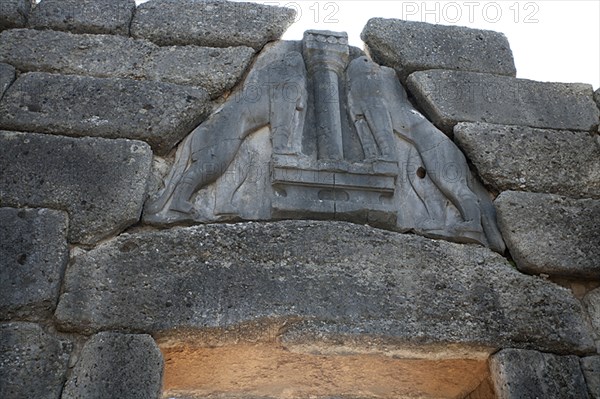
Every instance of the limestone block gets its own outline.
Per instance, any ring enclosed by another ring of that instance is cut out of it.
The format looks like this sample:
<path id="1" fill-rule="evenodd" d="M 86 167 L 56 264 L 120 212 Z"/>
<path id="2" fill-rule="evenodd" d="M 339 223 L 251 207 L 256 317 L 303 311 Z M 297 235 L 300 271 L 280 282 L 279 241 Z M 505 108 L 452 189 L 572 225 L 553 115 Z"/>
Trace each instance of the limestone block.
<path id="1" fill-rule="evenodd" d="M 25 26 L 34 1 L 30 0 L 2 0 L 0 3 L 0 31 L 7 29 L 17 28 L 21 28 Z"/>
<path id="2" fill-rule="evenodd" d="M 42 0 L 32 11 L 28 26 L 38 29 L 48 29 L 62 31 L 68 31 L 76 33 L 111 34 L 128 36 L 130 23 L 136 6 L 134 0 Z"/>
<path id="3" fill-rule="evenodd" d="M 209 98 L 205 91 L 199 89 L 159 82 L 143 82 L 127 79 L 97 78 L 32 72 L 20 76 L 8 90 L 0 103 L 0 129 L 38 132 L 80 137 L 85 136 L 138 139 L 148 142 L 156 153 L 165 154 L 209 114 Z"/>
<path id="4" fill-rule="evenodd" d="M 407 78 L 407 86 L 428 117 L 442 130 L 451 136 L 453 127 L 459 122 L 484 122 L 509 125 L 516 125 L 551 129 L 593 131 L 598 125 L 599 111 L 593 100 L 593 93 L 591 85 L 584 84 L 540 82 L 504 76 L 462 71 L 436 70 L 414 72 Z"/>
<path id="5" fill-rule="evenodd" d="M 581 366 L 587 385 L 589 394 L 591 399 L 600 399 L 600 356 L 591 356 L 580 359 Z"/>
<path id="6" fill-rule="evenodd" d="M 255 51 L 248 47 L 215 48 L 192 46 L 183 46 L 161 47 L 142 39 L 137 40 L 120 36 L 81 34 L 51 31 L 41 31 L 30 29 L 16 29 L 0 33 L 0 62 L 7 62 L 26 72 L 44 72 L 81 75 L 99 77 L 125 78 L 160 81 L 203 88 L 214 98 L 230 88 L 239 80 L 252 59 Z"/>
<path id="7" fill-rule="evenodd" d="M 499 399 L 534 399 L 538 398 L 551 399 L 582 399 L 589 398 L 584 377 L 579 364 L 579 359 L 575 356 L 560 356 L 528 350 L 506 349 L 493 356 L 490 364 L 492 379 L 494 383 L 496 394 Z"/>
<path id="8" fill-rule="evenodd" d="M 138 221 L 146 193 L 146 184 L 150 171 L 152 156 L 149 146 L 139 141 L 87 138 L 77 139 L 59 136 L 26 133 L 0 132 L 0 203 L 4 206 L 48 207 L 66 210 L 69 214 L 69 242 L 90 244 L 117 232 Z"/>
<path id="9" fill-rule="evenodd" d="M 594 290 L 587 293 L 583 299 L 583 302 L 587 310 L 592 325 L 596 330 L 597 335 L 600 340 L 600 287 Z"/>
<path id="10" fill-rule="evenodd" d="M 6 64 L 0 63 L 0 100 L 6 90 L 14 81 L 16 77 L 16 73 L 15 68 L 10 65 Z M 0 44 L 1 46 L 1 41 Z"/>
<path id="11" fill-rule="evenodd" d="M 295 13 L 293 9 L 246 2 L 236 2 L 216 0 L 201 1 L 187 0 L 151 0 L 138 6 L 131 27 L 131 36 L 138 38 L 144 38 L 152 41 L 160 45 L 194 45 L 215 47 L 248 46 L 258 51 L 269 41 L 277 40 L 294 21 Z"/>
<path id="12" fill-rule="evenodd" d="M 502 193 L 496 200 L 498 222 L 508 248 L 520 270 L 527 273 L 557 275 L 598 279 L 600 275 L 600 264 L 598 260 L 600 256 L 600 229 L 600 200 L 586 199 L 576 199 L 548 194 L 507 191 Z"/>
<path id="13" fill-rule="evenodd" d="M 484 182 L 498 192 L 509 190 L 538 192 L 559 194 L 575 198 L 600 198 L 600 138 L 585 132 L 564 131 L 478 123 L 459 123 L 454 129 L 455 140 L 473 163 Z"/>
<path id="14" fill-rule="evenodd" d="M 216 224 L 124 235 L 77 257 L 66 275 L 64 289 L 55 316 L 62 329 L 87 332 L 105 329 L 153 332 L 179 328 L 212 329 L 277 320 L 286 324 L 286 344 L 291 345 L 308 341 L 322 343 L 333 342 L 342 346 L 358 342 L 388 345 L 450 344 L 492 348 L 515 346 L 573 353 L 587 353 L 594 350 L 591 333 L 584 319 L 582 305 L 568 290 L 539 278 L 523 275 L 509 265 L 504 258 L 486 248 L 451 243 L 385 231 L 343 222 L 286 221 L 271 223 Z"/>
<path id="15" fill-rule="evenodd" d="M 36 324 L 30 323 L 17 322 L 13 323 L 0 324 L 0 397 L 14 399 L 59 399 L 66 376 L 71 346 L 70 342 L 62 341 L 45 332 Z"/>
<path id="16" fill-rule="evenodd" d="M 68 260 L 67 231 L 68 221 L 66 212 L 43 209 L 28 209 L 0 208 L 0 275 L 0 319 L 20 318 L 33 320 L 51 317 L 57 302 L 61 283 Z"/>
<path id="17" fill-rule="evenodd" d="M 395 19 L 373 18 L 368 21 L 361 35 L 373 60 L 381 64 L 395 69 L 403 83 L 412 72 L 431 69 L 442 69 L 459 70 L 488 73 L 502 75 L 516 76 L 516 70 L 511 49 L 508 40 L 502 33 L 486 30 L 474 29 L 458 26 L 437 25 L 423 22 L 409 21 Z"/>
<path id="18" fill-rule="evenodd" d="M 163 367 L 163 356 L 150 335 L 130 335 L 106 332 L 102 332 L 92 337 L 84 346 L 80 358 L 64 388 L 62 399 L 88 398 L 93 399 L 111 399 L 115 398 L 146 399 L 160 398 Z"/>

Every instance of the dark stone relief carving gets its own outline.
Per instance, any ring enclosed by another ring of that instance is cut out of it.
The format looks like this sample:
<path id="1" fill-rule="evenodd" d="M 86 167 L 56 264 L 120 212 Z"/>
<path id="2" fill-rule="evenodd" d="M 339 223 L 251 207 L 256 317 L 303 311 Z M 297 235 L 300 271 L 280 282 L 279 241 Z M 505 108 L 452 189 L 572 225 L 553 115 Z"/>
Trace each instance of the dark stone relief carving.
<path id="1" fill-rule="evenodd" d="M 498 251 L 504 251 L 504 244 L 496 225 L 494 208 L 485 190 L 470 173 L 465 157 L 449 138 L 439 130 L 412 106 L 393 69 L 381 66 L 348 47 L 346 34 L 326 31 L 306 31 L 303 42 L 278 42 L 262 53 L 240 89 L 208 120 L 193 131 L 179 147 L 174 165 L 165 180 L 165 186 L 146 206 L 145 221 L 156 224 L 308 218 L 346 220 L 404 232 L 412 231 L 429 237 L 480 243 Z"/>

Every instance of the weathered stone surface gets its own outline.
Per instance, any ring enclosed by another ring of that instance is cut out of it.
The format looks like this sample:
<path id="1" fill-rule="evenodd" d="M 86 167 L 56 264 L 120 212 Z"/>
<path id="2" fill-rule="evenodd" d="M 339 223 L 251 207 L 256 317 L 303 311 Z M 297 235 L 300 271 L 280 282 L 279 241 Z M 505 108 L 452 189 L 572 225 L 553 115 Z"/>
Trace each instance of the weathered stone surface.
<path id="1" fill-rule="evenodd" d="M 146 192 L 146 184 L 150 171 L 152 156 L 149 146 L 139 141 L 86 138 L 77 139 L 59 136 L 26 133 L 0 132 L 0 205 L 5 206 L 15 206 L 46 207 L 64 209 L 69 213 L 69 242 L 91 243 L 117 232 L 138 221 Z"/>
<path id="2" fill-rule="evenodd" d="M 501 399 L 534 399 L 538 398 L 551 399 L 580 399 L 589 398 L 584 377 L 579 364 L 579 359 L 575 356 L 560 356 L 528 350 L 508 349 L 500 352 L 493 356 L 490 363 L 490 367 L 497 397 Z"/>
<path id="3" fill-rule="evenodd" d="M 592 326 L 596 329 L 597 337 L 600 341 L 600 287 L 587 293 L 583 299 L 584 304 L 586 308 L 592 324 Z"/>
<path id="4" fill-rule="evenodd" d="M 213 48 L 189 46 L 160 47 L 148 41 L 109 35 L 74 34 L 54 31 L 41 31 L 30 29 L 16 29 L 0 33 L 0 62 L 7 62 L 26 72 L 32 71 L 82 75 L 98 77 L 110 77 L 152 80 L 184 85 L 196 86 L 204 89 L 213 97 L 220 95 L 224 91 L 230 89 L 240 78 L 252 59 L 255 50 L 247 47 Z"/>
<path id="5" fill-rule="evenodd" d="M 600 108 L 600 89 L 599 89 L 594 92 L 594 99 L 599 108 Z"/>
<path id="6" fill-rule="evenodd" d="M 584 199 L 580 200 L 549 194 L 507 191 L 502 193 L 495 201 L 499 225 L 507 245 L 519 269 L 524 272 L 538 274 L 538 273 L 576 277 L 595 278 L 600 277 L 600 244 L 600 200 Z"/>
<path id="7" fill-rule="evenodd" d="M 512 346 L 578 353 L 594 350 L 590 331 L 582 315 L 582 306 L 568 290 L 539 278 L 523 275 L 510 266 L 501 256 L 481 247 L 463 245 L 389 232 L 341 222 L 288 221 L 275 223 L 248 223 L 229 225 L 209 225 L 123 235 L 75 258 L 66 275 L 64 289 L 55 316 L 63 329 L 86 332 L 107 329 L 153 332 L 187 327 L 200 329 L 233 326 L 247 322 L 288 320 L 287 330 L 295 324 L 306 334 L 296 333 L 287 340 L 291 344 L 316 335 L 318 342 L 350 343 L 364 339 L 391 345 L 407 345 L 452 343 L 492 348 Z"/>
<path id="8" fill-rule="evenodd" d="M 593 100 L 592 86 L 584 84 L 540 82 L 503 76 L 472 72 L 441 70 L 416 71 L 407 78 L 408 88 L 415 97 L 416 101 L 435 124 L 448 134 L 452 134 L 452 128 L 459 122 L 481 122 L 555 129 L 592 131 L 598 126 L 599 111 Z"/>
<path id="9" fill-rule="evenodd" d="M 587 385 L 588 389 L 591 399 L 600 399 L 600 356 L 592 356 L 580 359 L 581 366 Z"/>
<path id="10" fill-rule="evenodd" d="M 68 31 L 76 33 L 108 34 L 129 35 L 129 26 L 136 6 L 134 0 L 42 0 L 33 10 L 29 19 L 28 26 L 38 29 L 48 29 L 62 31 Z"/>
<path id="11" fill-rule="evenodd" d="M 16 73 L 15 68 L 10 65 L 6 64 L 0 63 L 0 100 L 6 90 L 14 81 L 16 77 Z M 1 41 L 0 44 L 1 46 Z"/>
<path id="12" fill-rule="evenodd" d="M 0 31 L 7 29 L 17 28 L 21 28 L 26 25 L 27 19 L 31 10 L 33 1 L 31 0 L 2 0 L 0 3 Z"/>
<path id="13" fill-rule="evenodd" d="M 131 25 L 131 36 L 139 38 L 146 38 L 160 45 L 196 45 L 214 47 L 249 46 L 259 51 L 267 42 L 279 39 L 288 27 L 294 22 L 295 11 L 289 8 L 277 7 L 247 2 L 237 2 L 218 0 L 199 1 L 189 0 L 151 0 L 138 6 Z"/>
<path id="14" fill-rule="evenodd" d="M 38 325 L 30 323 L 9 323 L 0 325 L 0 397 L 14 399 L 60 399 L 62 387 L 65 380 L 71 347 L 70 343 L 58 339 L 44 332 Z"/>
<path id="15" fill-rule="evenodd" d="M 51 317 L 57 302 L 63 275 L 68 259 L 68 248 L 66 239 L 68 224 L 66 212 L 43 209 L 28 209 L 0 208 L 0 275 L 0 319 L 20 318 L 33 320 Z"/>
<path id="16" fill-rule="evenodd" d="M 395 69 L 403 83 L 412 72 L 431 69 L 442 69 L 461 70 L 502 75 L 516 76 L 516 70 L 511 50 L 507 38 L 501 33 L 487 30 L 471 29 L 467 27 L 439 25 L 421 22 L 379 18 L 373 18 L 368 21 L 361 35 L 373 60 L 378 63 Z"/>
<path id="17" fill-rule="evenodd" d="M 80 358 L 64 388 L 62 399 L 88 398 L 99 399 L 127 398 L 134 399 L 160 398 L 163 367 L 163 356 L 150 335 L 131 335 L 106 332 L 102 332 L 92 337 L 84 346 Z"/>
<path id="18" fill-rule="evenodd" d="M 143 82 L 127 79 L 97 78 L 32 72 L 20 76 L 8 90 L 0 103 L 0 128 L 8 130 L 28 131 L 73 136 L 96 136 L 110 138 L 126 138 L 143 140 L 149 143 L 156 153 L 165 154 L 208 115 L 210 109 L 208 95 L 203 90 L 160 82 Z"/>
<path id="19" fill-rule="evenodd" d="M 484 182 L 499 192 L 509 190 L 553 193 L 578 198 L 600 198 L 600 137 L 584 132 L 563 131 L 513 126 L 496 125 L 483 123 L 459 123 L 454 129 L 455 140 L 473 163 Z"/>

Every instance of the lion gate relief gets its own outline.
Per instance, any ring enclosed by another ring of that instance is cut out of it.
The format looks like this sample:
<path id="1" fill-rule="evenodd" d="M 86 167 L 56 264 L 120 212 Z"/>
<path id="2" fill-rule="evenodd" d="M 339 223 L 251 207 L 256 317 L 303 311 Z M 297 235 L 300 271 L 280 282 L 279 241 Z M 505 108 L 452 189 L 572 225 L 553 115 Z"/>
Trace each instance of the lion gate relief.
<path id="1" fill-rule="evenodd" d="M 289 219 L 326 219 L 352 221 L 403 232 L 411 231 L 428 237 L 480 243 L 502 253 L 504 245 L 495 221 L 495 211 L 486 191 L 470 173 L 465 157 L 452 141 L 413 107 L 394 70 L 375 63 L 348 44 L 347 34 L 325 31 L 307 31 L 302 42 L 277 42 L 263 50 L 242 86 L 205 122 L 196 128 L 179 146 L 174 164 L 164 183 L 164 187 L 146 206 L 144 219 L 153 224 Z"/>

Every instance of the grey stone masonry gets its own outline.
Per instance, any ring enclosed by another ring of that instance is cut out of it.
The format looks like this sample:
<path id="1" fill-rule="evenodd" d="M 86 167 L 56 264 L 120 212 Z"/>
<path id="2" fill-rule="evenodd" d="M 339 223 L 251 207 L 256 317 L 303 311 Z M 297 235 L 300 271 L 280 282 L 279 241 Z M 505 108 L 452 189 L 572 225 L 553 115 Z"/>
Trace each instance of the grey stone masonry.
<path id="1" fill-rule="evenodd" d="M 600 108 L 600 88 L 594 92 L 594 99 L 599 108 Z"/>
<path id="2" fill-rule="evenodd" d="M 512 76 L 516 76 L 516 70 L 511 49 L 507 38 L 501 33 L 487 30 L 471 29 L 467 27 L 439 25 L 427 23 L 394 19 L 373 18 L 368 21 L 361 35 L 373 60 L 378 63 L 395 69 L 403 83 L 412 72 L 431 69 L 445 69 L 470 71 Z"/>
<path id="3" fill-rule="evenodd" d="M 163 368 L 163 361 L 162 354 L 150 335 L 132 335 L 104 332 L 93 336 L 85 345 L 78 362 L 65 386 L 61 399 L 112 399 L 116 398 L 139 399 L 160 399 Z"/>
<path id="4" fill-rule="evenodd" d="M 581 367 L 584 374 L 590 396 L 591 399 L 600 399 L 600 356 L 591 356 L 580 359 Z"/>
<path id="5" fill-rule="evenodd" d="M 14 81 L 16 77 L 16 72 L 14 67 L 8 64 L 0 63 L 0 100 L 6 90 Z M 2 43 L 0 40 L 0 45 Z"/>
<path id="6" fill-rule="evenodd" d="M 488 186 L 499 192 L 508 190 L 553 193 L 578 198 L 600 198 L 600 136 L 586 132 L 564 131 L 482 123 L 458 123 L 454 129 L 454 139 L 477 169 L 479 175 Z"/>
<path id="7" fill-rule="evenodd" d="M 579 359 L 575 356 L 560 356 L 528 350 L 506 349 L 493 356 L 490 363 L 491 374 L 496 393 L 498 399 L 585 399 L 589 397 L 584 376 L 579 363 Z"/>
<path id="8" fill-rule="evenodd" d="M 484 122 L 508 125 L 516 125 L 551 129 L 593 131 L 599 124 L 599 110 L 593 100 L 592 85 L 583 84 L 540 82 L 504 76 L 462 71 L 436 70 L 414 72 L 408 77 L 407 86 L 426 115 L 442 130 L 451 136 L 454 125 L 460 122 Z"/>
<path id="9" fill-rule="evenodd" d="M 25 27 L 33 2 L 32 0 L 0 0 L 0 31 L 8 29 Z"/>
<path id="10" fill-rule="evenodd" d="M 598 279 L 600 275 L 600 244 L 600 200 L 586 199 L 576 199 L 550 194 L 508 191 L 502 193 L 495 201 L 499 225 L 508 248 L 520 270 L 527 273 L 557 275 Z"/>
<path id="11" fill-rule="evenodd" d="M 69 342 L 62 341 L 43 331 L 37 324 L 16 322 L 14 323 L 0 324 L 0 397 L 8 399 L 60 399 L 62 387 L 66 378 L 69 357 L 72 347 Z"/>
<path id="12" fill-rule="evenodd" d="M 33 10 L 30 17 L 28 26 L 38 29 L 47 29 L 80 33 L 129 35 L 129 28 L 136 6 L 134 0 L 42 0 Z"/>
<path id="13" fill-rule="evenodd" d="M 25 72 L 33 71 L 81 75 L 99 77 L 111 77 L 152 80 L 184 85 L 196 86 L 204 89 L 213 97 L 219 96 L 226 90 L 231 89 L 240 78 L 253 58 L 254 50 L 248 47 L 214 48 L 191 46 L 160 47 L 146 40 L 138 40 L 120 36 L 105 35 L 75 34 L 52 31 L 39 31 L 31 29 L 16 29 L 0 33 L 0 62 L 7 62 Z"/>
<path id="14" fill-rule="evenodd" d="M 146 186 L 152 160 L 152 154 L 148 145 L 139 141 L 92 138 L 77 139 L 51 135 L 0 131 L 0 205 L 7 206 L 47 207 L 66 210 L 69 214 L 69 242 L 90 244 L 119 231 L 138 221 L 146 193 Z"/>
<path id="15" fill-rule="evenodd" d="M 319 342 L 351 343 L 375 337 L 381 344 L 398 345 L 453 343 L 462 345 L 493 348 L 515 346 L 571 353 L 588 353 L 594 350 L 594 344 L 579 301 L 566 289 L 536 277 L 527 276 L 512 268 L 504 258 L 486 248 L 451 243 L 385 231 L 343 222 L 286 221 L 274 223 L 217 224 L 123 235 L 77 257 L 66 273 L 64 289 L 55 316 L 62 329 L 86 332 L 109 329 L 113 330 L 154 332 L 179 328 L 222 328 L 250 322 L 286 320 L 288 330 L 295 324 L 299 329 L 287 341 L 292 343 L 313 337 Z"/>
<path id="16" fill-rule="evenodd" d="M 0 208 L 0 278 L 0 320 L 15 318 L 33 320 L 39 320 L 51 317 L 54 311 L 68 258 L 67 234 L 68 220 L 66 212 L 43 209 L 28 209 Z"/>
<path id="17" fill-rule="evenodd" d="M 151 0 L 138 6 L 131 27 L 131 36 L 139 38 L 146 38 L 160 45 L 194 45 L 214 47 L 249 46 L 259 51 L 268 41 L 277 40 L 294 21 L 295 11 L 289 8 L 271 6 L 247 2 L 237 2 L 218 0 L 197 1 L 193 0 Z"/>
<path id="18" fill-rule="evenodd" d="M 0 103 L 0 129 L 37 132 L 71 136 L 93 136 L 111 138 L 126 138 L 143 140 L 150 144 L 156 153 L 165 154 L 205 118 L 210 112 L 209 98 L 204 90 L 160 82 L 142 82 L 129 79 L 100 78 L 32 72 L 20 76 L 8 90 Z"/>

